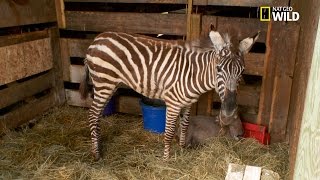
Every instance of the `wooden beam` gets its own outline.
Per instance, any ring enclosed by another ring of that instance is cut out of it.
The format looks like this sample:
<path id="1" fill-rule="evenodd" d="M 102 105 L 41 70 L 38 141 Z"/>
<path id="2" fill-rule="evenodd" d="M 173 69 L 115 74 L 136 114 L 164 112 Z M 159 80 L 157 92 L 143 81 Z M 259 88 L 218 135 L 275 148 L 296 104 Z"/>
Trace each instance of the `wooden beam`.
<path id="1" fill-rule="evenodd" d="M 55 105 L 55 98 L 53 93 L 49 93 L 49 94 L 36 100 L 32 101 L 27 104 L 20 107 L 5 114 L 0 116 L 0 134 L 4 133 L 9 130 L 7 129 L 12 129 L 17 127 L 40 115 Z"/>
<path id="2" fill-rule="evenodd" d="M 193 0 L 188 0 L 187 3 L 187 27 L 186 25 L 187 33 L 187 40 L 191 40 L 192 39 L 191 35 L 192 31 L 192 24 L 191 20 L 193 5 Z"/>
<path id="3" fill-rule="evenodd" d="M 293 175 L 297 169 L 295 171 L 295 165 L 297 161 L 301 161 L 301 159 L 296 159 L 296 155 L 297 151 L 300 132 L 301 123 L 304 112 L 307 87 L 311 65 L 312 60 L 315 48 L 316 37 L 317 33 L 317 29 L 319 29 L 319 24 L 320 10 L 319 12 L 320 5 L 320 1 L 307 1 L 305 2 L 297 0 L 291 0 L 291 4 L 294 10 L 300 12 L 300 18 L 298 22 L 300 24 L 301 30 L 300 28 L 299 42 L 297 50 L 297 56 L 295 64 L 290 102 L 289 117 L 288 116 L 289 123 L 287 127 L 288 135 L 290 146 L 289 167 L 290 173 L 289 179 L 294 179 Z M 315 120 L 315 117 L 309 120 Z M 315 95 L 314 98 L 318 98 Z"/>
<path id="4" fill-rule="evenodd" d="M 54 87 L 53 91 L 54 91 L 56 105 L 59 105 L 64 103 L 65 101 L 65 94 L 63 80 L 63 72 L 61 54 L 60 44 L 60 40 L 59 29 L 57 28 L 51 28 L 50 31 L 50 40 L 51 44 L 50 45 L 52 53 L 52 56 L 50 60 L 53 64 L 54 80 Z"/>
<path id="5" fill-rule="evenodd" d="M 89 96 L 85 99 L 81 99 L 81 96 L 79 91 L 77 90 L 73 90 L 67 89 L 65 90 L 67 102 L 70 105 L 75 106 L 86 107 L 90 107 L 92 103 L 92 100 L 91 95 L 87 95 Z"/>
<path id="6" fill-rule="evenodd" d="M 292 84 L 292 79 L 294 71 L 295 60 L 296 60 L 297 47 L 299 35 L 299 26 L 292 24 L 286 24 L 281 27 L 282 30 L 285 29 L 284 31 L 279 31 L 280 36 L 283 41 L 286 41 L 285 45 L 280 46 L 279 52 L 283 53 L 277 57 L 275 73 L 276 74 L 273 87 L 272 101 L 271 108 L 269 126 L 269 130 L 272 138 L 272 142 L 277 142 L 286 140 L 286 128 L 287 126 L 289 109 Z"/>
<path id="7" fill-rule="evenodd" d="M 50 88 L 53 87 L 53 74 L 51 70 L 50 72 L 30 80 L 25 81 L 20 83 L 15 83 L 11 85 L 7 88 L 0 90 L 0 95 L 1 99 L 0 104 L 0 109 L 15 103 L 33 95 L 40 92 Z"/>
<path id="8" fill-rule="evenodd" d="M 267 55 L 263 53 L 249 53 L 244 56 L 245 66 L 244 74 L 252 75 L 263 76 L 264 72 L 265 56 Z"/>
<path id="9" fill-rule="evenodd" d="M 0 60 L 0 72 L 2 72 L 0 75 L 0 85 L 6 84 L 38 73 L 51 69 L 53 66 L 52 57 L 51 42 L 49 38 L 45 38 L 13 45 L 10 46 L 0 47 L 0 57 L 2 57 Z"/>
<path id="10" fill-rule="evenodd" d="M 70 81 L 70 59 L 69 48 L 68 39 L 64 38 L 60 38 L 61 59 L 62 63 L 63 75 L 63 80 L 66 81 Z"/>
<path id="11" fill-rule="evenodd" d="M 70 57 L 85 57 L 87 50 L 90 44 L 91 42 L 92 44 L 93 39 L 68 39 L 67 38 L 68 44 L 69 53 Z"/>
<path id="12" fill-rule="evenodd" d="M 64 12 L 65 10 L 64 1 L 62 0 L 55 0 L 55 4 L 57 17 L 58 26 L 61 30 L 62 29 L 66 28 L 65 16 Z"/>
<path id="13" fill-rule="evenodd" d="M 81 78 L 84 72 L 84 66 L 82 65 L 70 65 L 69 68 L 70 73 L 69 78 L 70 76 L 70 80 L 69 82 L 75 83 L 79 83 L 81 82 Z"/>
<path id="14" fill-rule="evenodd" d="M 237 101 L 238 105 L 248 106 L 257 107 L 259 106 L 259 100 L 260 90 L 260 86 L 252 85 L 240 85 L 238 90 Z M 220 102 L 220 99 L 218 94 L 217 93 L 213 93 L 213 101 L 216 102 Z"/>
<path id="15" fill-rule="evenodd" d="M 12 35 L 2 36 L 0 36 L 0 47 L 12 45 L 35 40 L 42 39 L 49 37 L 49 34 L 47 29 L 45 30 L 37 31 L 25 33 Z"/>
<path id="16" fill-rule="evenodd" d="M 318 20 L 318 27 L 314 49 L 312 61 L 308 83 L 307 88 L 306 96 L 302 121 L 297 152 L 296 157 L 296 162 L 294 170 L 294 174 L 293 179 L 316 179 L 320 177 L 320 170 L 319 172 L 320 160 L 319 156 L 320 150 L 319 146 L 320 140 L 320 121 L 319 123 L 320 117 L 320 83 L 319 79 L 320 59 L 320 20 Z"/>
<path id="17" fill-rule="evenodd" d="M 283 44 L 279 42 L 278 41 L 279 35 L 278 35 L 280 28 L 279 29 L 280 25 L 281 24 L 274 22 L 269 23 L 269 24 L 266 43 L 267 48 L 266 53 L 266 58 L 264 64 L 264 73 L 262 81 L 262 85 L 261 89 L 259 107 L 259 112 L 257 122 L 257 124 L 261 125 L 265 125 L 265 126 L 269 124 L 271 107 L 273 86 L 275 70 L 276 59 L 280 52 L 275 52 L 278 51 L 277 46 L 277 41 L 279 46 Z"/>
<path id="18" fill-rule="evenodd" d="M 239 6 L 258 7 L 264 5 L 270 5 L 272 4 L 272 0 L 241 0 L 243 1 L 235 0 L 193 0 L 193 5 L 216 5 L 223 6 Z M 66 2 L 98 2 L 117 3 L 150 3 L 169 4 L 187 4 L 187 0 L 63 0 Z"/>
<path id="19" fill-rule="evenodd" d="M 178 35 L 186 35 L 186 15 L 182 14 L 171 14 L 149 13 L 124 13 L 102 12 L 93 12 L 71 11 L 65 11 L 66 21 L 66 28 L 70 30 L 87 31 L 95 31 L 99 32 L 108 31 L 117 31 L 135 33 L 155 34 Z"/>
<path id="20" fill-rule="evenodd" d="M 5 27 L 21 26 L 22 25 L 37 24 L 41 23 L 54 22 L 56 21 L 55 2 L 51 0 L 25 1 L 15 1 L 10 0 L 6 1 L 0 1 L 0 11 L 1 13 L 0 28 Z"/>
<path id="21" fill-rule="evenodd" d="M 224 6 L 242 6 L 253 7 L 257 7 L 269 5 L 272 5 L 272 0 L 240 0 L 242 1 L 236 0 L 207 0 L 207 5 Z"/>

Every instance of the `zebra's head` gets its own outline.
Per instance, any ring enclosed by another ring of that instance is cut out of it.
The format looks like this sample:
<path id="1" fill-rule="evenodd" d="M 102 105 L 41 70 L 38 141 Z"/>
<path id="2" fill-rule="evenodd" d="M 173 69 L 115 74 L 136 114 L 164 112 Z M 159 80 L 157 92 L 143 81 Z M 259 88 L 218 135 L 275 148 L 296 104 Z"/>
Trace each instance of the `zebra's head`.
<path id="1" fill-rule="evenodd" d="M 237 104 L 236 100 L 237 90 L 238 85 L 245 67 L 244 60 L 244 55 L 249 52 L 254 43 L 258 38 L 259 32 L 253 37 L 249 37 L 244 39 L 240 41 L 238 45 L 231 43 L 230 39 L 228 35 L 221 36 L 219 32 L 218 32 L 213 29 L 210 30 L 209 36 L 216 54 L 215 59 L 216 68 L 214 72 L 216 73 L 215 85 L 216 91 L 219 95 L 222 103 L 221 106 L 221 112 L 224 116 L 229 117 L 233 115 L 237 110 Z"/>

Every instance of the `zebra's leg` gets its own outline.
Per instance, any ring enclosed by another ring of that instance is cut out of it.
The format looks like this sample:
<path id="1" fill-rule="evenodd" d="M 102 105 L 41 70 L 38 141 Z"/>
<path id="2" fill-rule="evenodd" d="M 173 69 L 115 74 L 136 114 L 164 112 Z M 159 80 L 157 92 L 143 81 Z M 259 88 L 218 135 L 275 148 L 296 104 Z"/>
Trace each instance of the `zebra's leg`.
<path id="1" fill-rule="evenodd" d="M 183 115 L 181 119 L 180 126 L 181 132 L 180 130 L 180 135 L 179 144 L 181 147 L 185 147 L 185 140 L 186 134 L 189 124 L 189 120 L 191 107 L 187 107 L 183 109 L 182 114 Z"/>
<path id="2" fill-rule="evenodd" d="M 98 161 L 101 157 L 101 153 L 100 124 L 99 126 L 100 118 L 103 109 L 110 99 L 115 91 L 115 89 L 111 90 L 104 89 L 102 90 L 96 90 L 95 88 L 94 92 L 94 96 L 93 101 L 91 107 L 89 111 L 89 124 L 91 136 L 92 146 L 92 153 L 93 155 L 95 160 Z"/>
<path id="3" fill-rule="evenodd" d="M 170 151 L 171 145 L 171 143 L 173 139 L 175 132 L 175 130 L 176 120 L 180 112 L 181 108 L 167 105 L 166 114 L 166 122 L 165 129 L 164 146 L 164 152 L 163 159 L 166 160 L 169 158 Z"/>

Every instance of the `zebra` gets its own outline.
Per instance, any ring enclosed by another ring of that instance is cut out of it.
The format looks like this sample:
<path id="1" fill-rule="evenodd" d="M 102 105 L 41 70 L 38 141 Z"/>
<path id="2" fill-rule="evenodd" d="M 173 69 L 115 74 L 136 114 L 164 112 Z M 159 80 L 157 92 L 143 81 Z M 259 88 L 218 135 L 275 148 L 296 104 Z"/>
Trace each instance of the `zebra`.
<path id="1" fill-rule="evenodd" d="M 164 148 L 163 159 L 167 160 L 169 156 L 171 143 L 174 136 L 175 130 L 176 120 L 181 112 L 182 117 L 180 120 L 181 133 L 179 143 L 181 147 L 185 147 L 185 136 L 189 121 L 191 105 L 197 101 L 200 95 L 211 90 L 215 90 L 219 95 L 222 103 L 221 108 L 222 114 L 227 117 L 233 115 L 237 108 L 236 94 L 238 82 L 244 69 L 244 54 L 248 53 L 255 41 L 257 40 L 259 33 L 254 36 L 243 39 L 236 47 L 231 42 L 229 36 L 223 36 L 211 26 L 208 39 L 211 45 L 205 48 L 197 47 L 192 43 L 182 43 L 178 41 L 162 40 L 141 35 L 116 32 L 105 32 L 100 34 L 96 37 L 88 48 L 85 60 L 85 72 L 82 80 L 80 84 L 80 90 L 82 98 L 86 98 L 88 93 L 88 81 L 91 81 L 93 85 L 93 101 L 89 111 L 89 123 L 92 145 L 92 153 L 95 160 L 101 159 L 101 150 L 99 118 L 103 109 L 120 84 L 125 84 L 137 92 L 149 98 L 163 100 L 166 104 L 166 121 L 164 137 Z"/>

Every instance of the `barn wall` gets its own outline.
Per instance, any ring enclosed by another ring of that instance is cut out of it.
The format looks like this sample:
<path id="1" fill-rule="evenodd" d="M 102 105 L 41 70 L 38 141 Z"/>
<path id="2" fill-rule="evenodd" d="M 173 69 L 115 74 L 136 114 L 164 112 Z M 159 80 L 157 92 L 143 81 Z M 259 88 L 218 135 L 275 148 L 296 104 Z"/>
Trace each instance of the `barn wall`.
<path id="1" fill-rule="evenodd" d="M 59 40 L 59 32 L 56 23 L 57 20 L 55 10 L 55 5 L 54 1 L 44 0 L 35 1 L 23 0 L 17 1 L 0 1 L 0 8 L 1 13 L 0 28 L 0 98 L 0 134 L 5 132 L 27 122 L 43 113 L 53 106 L 63 103 L 65 99 L 62 77 L 62 73 Z"/>
<path id="2" fill-rule="evenodd" d="M 312 57 L 313 54 L 316 34 L 320 12 L 320 1 L 314 0 L 304 2 L 296 0 L 292 0 L 292 5 L 300 14 L 300 18 L 299 22 L 301 27 L 296 61 L 295 65 L 295 69 L 293 77 L 292 93 L 291 97 L 289 115 L 289 123 L 287 127 L 288 134 L 288 138 L 290 142 L 290 170 L 293 170 L 296 160 L 296 155 L 301 123 L 304 108 L 306 93 L 306 88 L 307 86 Z M 293 174 L 291 171 L 291 178 Z"/>
<path id="3" fill-rule="evenodd" d="M 81 100 L 78 89 L 83 67 L 83 60 L 87 47 L 96 35 L 103 31 L 117 31 L 146 34 L 152 36 L 163 34 L 167 37 L 183 40 L 202 37 L 208 34 L 211 23 L 221 32 L 228 32 L 239 40 L 251 36 L 260 30 L 260 36 L 254 48 L 245 58 L 245 81 L 240 86 L 238 100 L 240 116 L 244 121 L 268 126 L 272 142 L 285 141 L 288 134 L 287 128 L 295 65 L 297 44 L 299 39 L 300 28 L 299 24 L 292 22 L 288 23 L 278 22 L 261 22 L 258 17 L 249 14 L 243 15 L 242 11 L 251 11 L 256 12 L 261 5 L 280 6 L 288 6 L 290 1 L 286 0 L 262 1 L 251 0 L 241 1 L 221 1 L 209 0 L 179 1 L 139 0 L 135 1 L 119 0 L 99 0 L 95 1 L 83 0 L 58 0 L 60 9 L 65 11 L 59 13 L 60 31 L 64 33 L 61 39 L 63 66 L 63 78 L 66 84 L 67 100 L 69 104 L 89 107 L 92 99 Z M 215 115 L 219 112 L 219 98 L 215 92 L 211 91 L 201 96 L 198 102 L 192 107 L 192 114 Z M 125 99 L 136 106 L 133 112 L 140 113 L 139 102 L 139 95 L 134 98 L 118 98 L 118 105 L 126 104 Z M 167 6 L 161 12 L 158 8 L 158 4 Z M 131 6 L 134 1 L 134 8 L 123 9 Z M 179 7 L 180 9 L 169 10 L 173 7 Z M 191 3 L 186 8 L 186 3 Z M 167 14 L 161 13 L 168 10 Z M 120 108 L 119 112 L 126 109 Z"/>
<path id="4" fill-rule="evenodd" d="M 308 83 L 306 93 L 306 97 L 305 101 L 304 108 L 300 130 L 299 140 L 297 150 L 294 177 L 294 179 L 310 179 L 319 178 L 320 176 L 319 165 L 320 167 L 320 157 L 319 159 L 320 150 L 319 146 L 320 142 L 320 84 L 319 78 L 320 74 L 320 22 L 318 19 L 318 28 L 316 38 L 311 66 L 309 74 Z"/>

